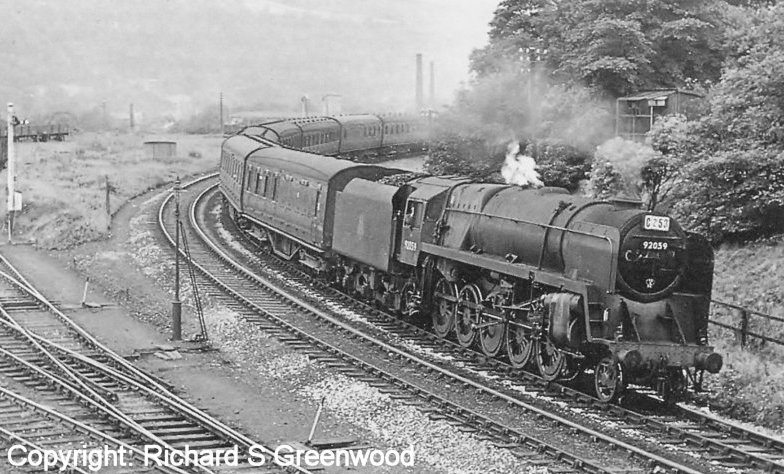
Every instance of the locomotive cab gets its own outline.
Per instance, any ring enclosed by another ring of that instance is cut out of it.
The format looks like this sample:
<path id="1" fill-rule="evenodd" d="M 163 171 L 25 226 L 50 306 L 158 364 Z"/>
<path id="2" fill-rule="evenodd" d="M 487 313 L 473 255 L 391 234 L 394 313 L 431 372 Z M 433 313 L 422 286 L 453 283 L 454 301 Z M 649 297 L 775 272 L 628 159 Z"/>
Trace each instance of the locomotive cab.
<path id="1" fill-rule="evenodd" d="M 431 177 L 425 177 L 407 183 L 411 190 L 406 200 L 397 251 L 398 260 L 404 264 L 415 266 L 419 263 L 422 242 L 432 243 L 438 228 L 438 222 L 442 215 L 445 200 L 449 188 L 457 183 L 466 181 L 447 178 Z"/>

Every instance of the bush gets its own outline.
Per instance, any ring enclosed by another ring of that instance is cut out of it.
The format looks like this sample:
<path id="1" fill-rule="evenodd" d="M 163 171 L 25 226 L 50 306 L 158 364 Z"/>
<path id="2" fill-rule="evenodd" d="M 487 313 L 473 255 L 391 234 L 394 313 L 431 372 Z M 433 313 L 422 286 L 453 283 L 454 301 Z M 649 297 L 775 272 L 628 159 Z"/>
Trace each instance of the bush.
<path id="1" fill-rule="evenodd" d="M 443 134 L 431 141 L 429 153 L 424 165 L 428 172 L 437 175 L 466 175 L 476 179 L 483 179 L 499 170 L 504 158 L 504 147 L 489 146 L 485 140 L 475 137 L 468 137 L 458 134 Z"/>
<path id="2" fill-rule="evenodd" d="M 484 181 L 504 182 L 499 173 L 506 156 L 508 143 L 493 145 L 480 138 L 468 137 L 458 134 L 444 134 L 431 142 L 429 154 L 424 166 L 428 172 L 438 175 L 453 174 L 464 175 Z M 580 181 L 586 179 L 590 166 L 590 154 L 582 151 L 575 147 L 555 141 L 542 141 L 526 144 L 524 154 L 533 157 L 536 162 L 536 169 L 545 185 L 563 187 L 574 193 L 579 187 Z"/>
<path id="3" fill-rule="evenodd" d="M 735 150 L 722 152 L 713 157 L 701 160 L 688 168 L 687 179 L 681 184 L 673 211 L 687 228 L 705 235 L 715 244 L 725 240 L 740 240 L 753 239 L 776 232 L 784 231 L 784 153 L 776 153 L 761 149 L 746 151 Z"/>
<path id="4" fill-rule="evenodd" d="M 525 150 L 525 154 L 534 158 L 537 164 L 537 168 L 545 185 L 562 187 L 572 192 L 577 190 L 581 181 L 586 179 L 591 168 L 591 155 L 573 146 L 552 140 L 545 140 L 529 144 Z"/>

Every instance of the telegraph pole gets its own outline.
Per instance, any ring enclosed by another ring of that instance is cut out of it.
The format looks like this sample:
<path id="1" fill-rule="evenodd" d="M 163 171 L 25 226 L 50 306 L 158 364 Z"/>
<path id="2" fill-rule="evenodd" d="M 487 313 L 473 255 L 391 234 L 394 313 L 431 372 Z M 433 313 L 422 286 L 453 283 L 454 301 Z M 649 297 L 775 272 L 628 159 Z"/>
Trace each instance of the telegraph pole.
<path id="1" fill-rule="evenodd" d="M 225 132 L 224 120 L 223 99 L 223 94 L 221 90 L 220 95 L 220 124 L 221 136 L 223 136 Z"/>
<path id="2" fill-rule="evenodd" d="M 12 244 L 12 234 L 14 221 L 15 201 L 15 183 L 16 179 L 15 170 L 14 130 L 14 107 L 12 103 L 7 103 L 7 189 L 8 193 L 7 198 L 7 216 L 8 242 Z"/>
<path id="3" fill-rule="evenodd" d="M 181 340 L 181 314 L 182 302 L 180 301 L 179 260 L 180 224 L 180 195 L 181 185 L 179 175 L 176 180 L 174 189 L 175 197 L 175 296 L 172 305 L 172 340 L 177 341 Z"/>

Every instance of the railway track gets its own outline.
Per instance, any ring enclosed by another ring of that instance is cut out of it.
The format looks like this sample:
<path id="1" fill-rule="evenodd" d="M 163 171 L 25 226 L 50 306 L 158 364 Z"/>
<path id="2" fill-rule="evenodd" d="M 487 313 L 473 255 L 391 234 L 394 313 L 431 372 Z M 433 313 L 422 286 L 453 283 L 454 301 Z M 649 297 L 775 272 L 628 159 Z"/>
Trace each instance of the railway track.
<path id="1" fill-rule="evenodd" d="M 435 363 L 455 363 L 474 374 L 483 374 L 491 379 L 505 381 L 513 380 L 518 389 L 535 394 L 537 399 L 547 398 L 541 408 L 551 408 L 555 405 L 568 404 L 580 406 L 581 415 L 611 423 L 613 430 L 628 430 L 637 436 L 656 440 L 672 449 L 696 453 L 708 461 L 730 469 L 755 469 L 761 472 L 784 473 L 784 440 L 764 434 L 719 418 L 696 407 L 683 404 L 668 407 L 659 397 L 636 391 L 620 404 L 606 404 L 590 395 L 587 380 L 583 388 L 546 381 L 534 373 L 516 368 L 499 358 L 490 358 L 480 352 L 465 348 L 455 341 L 440 339 L 431 330 L 403 320 L 398 317 L 356 299 L 333 287 L 313 278 L 296 265 L 279 259 L 252 241 L 234 226 L 235 235 L 241 235 L 249 245 L 257 249 L 258 264 L 253 267 L 253 271 L 270 275 L 285 275 L 285 280 L 301 285 L 317 288 L 319 293 L 342 303 L 356 314 L 362 315 L 365 322 L 399 339 L 404 347 L 417 348 L 432 356 L 430 360 Z M 226 219 L 233 226 L 233 221 Z"/>
<path id="2" fill-rule="evenodd" d="M 304 469 L 274 465 L 272 449 L 260 445 L 176 395 L 163 383 L 135 366 L 103 345 L 80 327 L 30 284 L 4 257 L 0 255 L 0 401 L 0 437 L 7 446 L 18 445 L 33 449 L 66 450 L 81 449 L 85 450 L 120 449 L 126 453 L 126 463 L 118 462 L 111 472 L 137 472 L 196 473 L 231 472 L 234 467 L 224 462 L 224 467 L 204 467 L 198 464 L 183 464 L 179 455 L 188 450 L 218 454 L 238 447 L 238 468 L 247 468 L 247 451 L 252 445 L 265 452 L 265 462 L 258 472 L 308 471 Z M 91 470 L 77 461 L 61 467 L 80 472 Z M 10 460 L 3 458 L 0 463 L 11 470 Z M 13 454 L 22 455 L 24 449 L 18 448 Z"/>
<path id="3" fill-rule="evenodd" d="M 309 303 L 305 299 L 280 290 L 234 261 L 225 251 L 215 244 L 212 248 L 192 248 L 201 273 L 222 291 L 217 297 L 230 299 L 235 306 L 240 301 L 245 318 L 316 359 L 336 367 L 340 371 L 367 381 L 395 394 L 397 398 L 405 398 L 436 417 L 443 417 L 462 423 L 465 428 L 520 452 L 535 450 L 532 460 L 537 463 L 548 462 L 541 459 L 545 455 L 563 459 L 560 469 L 594 472 L 615 472 L 619 469 L 633 470 L 642 464 L 610 467 L 597 460 L 597 445 L 631 452 L 647 466 L 656 466 L 674 472 L 704 472 L 699 469 L 700 462 L 679 461 L 646 450 L 605 432 L 598 431 L 525 402 L 510 388 L 492 388 L 493 383 L 473 377 L 466 377 L 447 367 L 427 361 L 410 351 L 402 350 L 374 336 L 372 330 L 362 330 Z M 554 444 L 532 436 L 523 427 L 505 425 L 497 420 L 517 420 L 521 412 L 549 430 L 560 430 L 575 438 L 584 439 L 592 458 L 565 452 Z M 356 356 L 346 346 L 346 341 L 362 341 L 356 352 L 366 354 L 368 345 L 373 346 L 375 352 L 391 355 L 394 360 L 369 362 Z M 204 232 L 198 229 L 201 211 L 195 205 L 191 207 L 191 243 L 199 232 L 202 239 L 210 240 Z M 444 380 L 461 389 L 463 397 L 444 397 L 433 385 L 444 386 Z M 431 376 L 407 378 L 398 374 L 402 362 L 417 369 L 408 371 Z M 480 411 L 470 408 L 469 398 L 484 397 L 488 406 Z M 617 415 L 614 407 L 604 406 L 599 409 L 605 423 Z M 166 229 L 167 201 L 160 209 L 159 218 L 162 229 Z M 328 333 L 337 334 L 342 350 L 325 340 Z M 386 329 L 396 327 L 397 319 L 384 322 L 373 321 Z M 638 428 L 652 423 L 649 416 L 628 429 Z M 473 357 L 459 356 L 463 365 L 473 363 Z M 434 347 L 438 344 L 431 340 L 425 342 L 425 347 Z M 428 387 L 427 379 L 441 379 Z M 661 421 L 671 426 L 673 419 Z M 616 424 L 616 432 L 624 428 Z M 486 412 L 493 412 L 496 416 L 488 416 Z M 623 424 L 631 425 L 627 417 Z"/>

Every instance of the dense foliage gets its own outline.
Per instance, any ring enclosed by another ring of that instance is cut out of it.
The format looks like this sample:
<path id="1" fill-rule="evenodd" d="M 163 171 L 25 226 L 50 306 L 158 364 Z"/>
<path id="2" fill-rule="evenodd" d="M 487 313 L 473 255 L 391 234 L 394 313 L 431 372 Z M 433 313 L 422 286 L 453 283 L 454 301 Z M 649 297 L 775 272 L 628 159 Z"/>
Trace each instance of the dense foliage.
<path id="1" fill-rule="evenodd" d="M 649 208 L 672 212 L 689 228 L 709 236 L 713 242 L 753 238 L 783 229 L 784 207 L 784 4 L 770 1 L 636 0 L 629 2 L 586 0 L 503 0 L 491 24 L 489 45 L 471 55 L 471 66 L 477 77 L 470 87 L 460 93 L 452 109 L 441 117 L 446 133 L 439 136 L 431 162 L 433 171 L 488 176 L 503 163 L 504 147 L 517 139 L 525 153 L 535 158 L 544 183 L 579 190 L 580 180 L 589 177 L 591 191 L 602 198 L 621 194 L 642 199 Z M 680 116 L 658 118 L 644 145 L 613 139 L 615 98 L 621 94 L 662 87 L 695 88 L 706 94 L 703 116 L 690 120 Z"/>
<path id="2" fill-rule="evenodd" d="M 738 21 L 739 26 L 730 39 L 730 51 L 722 78 L 710 92 L 710 110 L 703 118 L 692 122 L 673 120 L 659 124 L 651 138 L 654 147 L 683 164 L 684 170 L 673 209 L 677 216 L 694 230 L 708 235 L 714 242 L 753 238 L 784 230 L 784 5 L 757 10 Z"/>
<path id="3" fill-rule="evenodd" d="M 469 138 L 459 134 L 445 132 L 436 140 L 431 141 L 425 166 L 428 172 L 438 175 L 448 175 L 459 174 L 469 176 L 475 179 L 493 179 L 492 175 L 498 171 L 504 159 L 504 147 L 491 147 L 487 145 L 486 141 L 478 137 Z"/>
<path id="4" fill-rule="evenodd" d="M 537 169 L 541 176 L 541 180 L 548 186 L 556 186 L 565 188 L 572 192 L 577 191 L 581 181 L 586 179 L 591 168 L 591 154 L 573 146 L 567 145 L 561 142 L 545 140 L 529 144 L 525 150 L 525 154 L 534 158 L 537 164 Z"/>
<path id="5" fill-rule="evenodd" d="M 499 5 L 491 25 L 489 45 L 473 53 L 471 59 L 472 69 L 481 76 L 497 72 L 508 62 L 522 64 L 542 64 L 559 83 L 586 84 L 615 96 L 642 89 L 713 81 L 719 78 L 723 59 L 724 30 L 726 3 L 697 0 L 645 0 L 619 1 L 575 0 L 505 0 Z"/>
<path id="6" fill-rule="evenodd" d="M 751 153 L 743 151 L 726 151 L 712 157 L 700 160 L 689 167 L 688 178 L 679 190 L 674 210 L 687 227 L 706 235 L 715 242 L 730 239 L 754 238 L 765 234 L 784 231 L 784 154 L 767 152 Z"/>

